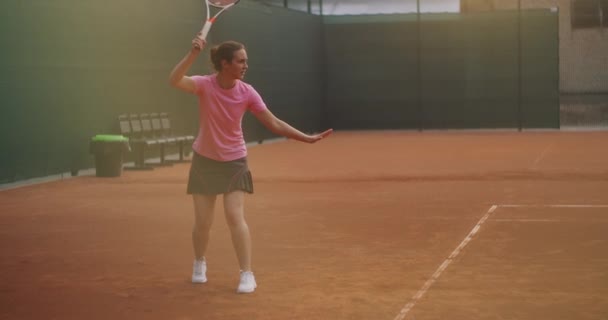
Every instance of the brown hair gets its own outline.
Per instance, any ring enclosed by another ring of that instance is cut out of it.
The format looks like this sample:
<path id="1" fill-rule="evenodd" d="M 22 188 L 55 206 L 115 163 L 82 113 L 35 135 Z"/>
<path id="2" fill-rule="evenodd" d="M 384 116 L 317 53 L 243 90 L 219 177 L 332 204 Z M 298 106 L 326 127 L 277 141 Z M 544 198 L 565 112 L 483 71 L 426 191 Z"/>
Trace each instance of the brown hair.
<path id="1" fill-rule="evenodd" d="M 229 62 L 232 62 L 234 56 L 234 52 L 245 48 L 243 44 L 235 41 L 227 41 L 211 48 L 210 53 L 211 61 L 213 65 L 215 70 L 219 72 L 222 68 L 222 60 L 225 60 Z"/>

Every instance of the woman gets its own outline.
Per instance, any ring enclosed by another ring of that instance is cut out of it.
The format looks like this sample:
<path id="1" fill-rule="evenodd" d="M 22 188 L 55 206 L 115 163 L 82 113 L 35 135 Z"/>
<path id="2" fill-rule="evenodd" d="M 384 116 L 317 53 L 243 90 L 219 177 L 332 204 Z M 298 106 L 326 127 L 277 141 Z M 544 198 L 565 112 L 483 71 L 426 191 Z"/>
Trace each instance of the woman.
<path id="1" fill-rule="evenodd" d="M 207 43 L 196 36 L 192 41 L 192 47 L 183 59 L 175 66 L 170 75 L 170 84 L 178 89 L 198 96 L 200 129 L 193 146 L 194 153 L 189 176 L 188 191 L 193 197 L 195 216 L 192 237 L 194 256 L 192 283 L 203 283 L 207 281 L 205 255 L 209 238 L 209 233 L 214 217 L 214 208 L 217 195 L 222 194 L 226 220 L 230 230 L 233 244 L 240 268 L 240 279 L 237 289 L 237 293 L 252 293 L 257 285 L 251 268 L 251 241 L 249 229 L 244 217 L 244 193 L 253 193 L 253 184 L 246 157 L 247 152 L 241 126 L 242 117 L 247 110 L 253 113 L 256 118 L 273 133 L 303 142 L 314 143 L 331 134 L 331 129 L 319 134 L 309 135 L 301 132 L 273 115 L 268 109 L 260 96 L 252 86 L 242 81 L 249 64 L 246 51 L 242 44 L 232 41 L 225 42 L 211 49 L 211 59 L 216 73 L 203 76 L 185 76 L 189 69 Z"/>

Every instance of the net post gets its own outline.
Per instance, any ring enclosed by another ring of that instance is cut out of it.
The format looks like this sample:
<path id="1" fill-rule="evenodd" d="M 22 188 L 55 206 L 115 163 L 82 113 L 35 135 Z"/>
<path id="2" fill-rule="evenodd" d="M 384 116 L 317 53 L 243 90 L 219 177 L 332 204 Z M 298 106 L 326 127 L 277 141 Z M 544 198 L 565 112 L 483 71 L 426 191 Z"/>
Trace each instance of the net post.
<path id="1" fill-rule="evenodd" d="M 424 112 L 422 102 L 422 71 L 421 62 L 422 58 L 421 39 L 422 36 L 421 31 L 421 10 L 420 1 L 422 0 L 416 0 L 416 12 L 417 18 L 416 22 L 417 28 L 417 37 L 416 41 L 417 53 L 417 81 L 418 85 L 417 92 L 418 123 L 418 130 L 419 132 L 423 131 L 424 127 Z"/>
<path id="2" fill-rule="evenodd" d="M 517 111 L 518 127 L 518 131 L 521 132 L 523 127 L 522 110 L 522 29 L 522 14 L 521 1 L 523 0 L 518 0 L 518 6 L 517 27 L 518 41 L 518 55 L 517 60 L 518 68 L 517 101 Z"/>

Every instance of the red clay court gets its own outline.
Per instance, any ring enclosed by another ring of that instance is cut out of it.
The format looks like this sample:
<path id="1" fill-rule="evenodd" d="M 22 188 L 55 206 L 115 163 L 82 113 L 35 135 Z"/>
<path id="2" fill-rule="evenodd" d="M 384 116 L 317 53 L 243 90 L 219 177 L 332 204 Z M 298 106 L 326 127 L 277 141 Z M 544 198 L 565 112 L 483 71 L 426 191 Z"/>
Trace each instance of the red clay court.
<path id="1" fill-rule="evenodd" d="M 522 320 L 555 319 L 588 320 L 608 319 L 608 132 L 512 131 L 457 131 L 431 132 L 374 131 L 366 132 L 339 132 L 313 146 L 288 140 L 249 148 L 249 160 L 255 183 L 255 194 L 246 198 L 246 214 L 253 236 L 253 262 L 259 286 L 253 295 L 237 295 L 238 268 L 219 200 L 208 255 L 208 284 L 190 284 L 192 254 L 190 233 L 194 216 L 191 199 L 185 192 L 189 162 L 146 172 L 125 171 L 120 178 L 82 177 L 0 191 L 0 244 L 3 258 L 0 262 L 0 319 L 147 319 L 151 320 L 300 319 L 370 319 L 374 320 L 421 319 L 517 319 Z"/>

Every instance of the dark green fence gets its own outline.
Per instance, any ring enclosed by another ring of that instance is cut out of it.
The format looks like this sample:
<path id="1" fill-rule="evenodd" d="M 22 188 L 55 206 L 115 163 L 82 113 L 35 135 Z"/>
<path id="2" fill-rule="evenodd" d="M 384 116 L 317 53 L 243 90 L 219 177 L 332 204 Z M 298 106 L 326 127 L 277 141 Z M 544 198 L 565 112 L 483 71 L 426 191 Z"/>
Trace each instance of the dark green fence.
<path id="1" fill-rule="evenodd" d="M 495 12 L 466 15 L 448 14 L 407 15 L 323 17 L 247 1 L 242 2 L 218 20 L 208 39 L 211 46 L 231 38 L 246 44 L 250 61 L 247 81 L 256 87 L 276 115 L 304 131 L 316 131 L 330 126 L 339 129 L 383 129 L 559 127 L 557 15 L 547 10 L 524 11 L 520 22 L 517 12 Z M 190 41 L 201 26 L 204 13 L 201 1 L 188 0 L 177 3 L 165 0 L 108 1 L 96 2 L 69 0 L 40 1 L 22 0 L 0 1 L 0 33 L 3 49 L 0 53 L 0 150 L 0 183 L 10 182 L 93 167 L 93 158 L 88 151 L 88 140 L 98 133 L 118 133 L 117 116 L 124 113 L 169 112 L 176 128 L 185 133 L 196 134 L 198 128 L 196 98 L 168 87 L 168 74 L 189 48 Z M 262 140 L 273 136 L 249 115 L 243 121 L 246 141 Z M 193 67 L 192 73 L 211 73 L 207 50 Z"/>
<path id="2" fill-rule="evenodd" d="M 417 14 L 373 16 L 329 16 L 324 18 L 328 65 L 327 86 L 327 124 L 338 129 L 387 129 L 506 128 L 559 128 L 559 98 L 558 31 L 557 14 L 548 10 L 530 10 L 522 12 L 520 21 L 517 11 L 503 11 L 469 14 L 422 14 L 419 19 Z"/>
<path id="3" fill-rule="evenodd" d="M 8 182 L 93 167 L 93 158 L 88 152 L 88 140 L 98 133 L 118 133 L 117 116 L 124 113 L 169 112 L 177 129 L 194 135 L 197 131 L 196 97 L 179 92 L 168 85 L 169 72 L 188 50 L 191 40 L 202 25 L 204 7 L 201 1 L 134 0 L 83 1 L 69 0 L 38 1 L 26 0 L 3 0 L 0 4 L 0 32 L 2 43 L 0 54 L 0 147 L 2 154 L 0 161 L 0 183 Z M 262 93 L 273 112 L 307 131 L 318 130 L 323 91 L 319 85 L 322 74 L 321 17 L 245 1 L 220 18 L 208 38 L 212 45 L 228 39 L 241 40 L 248 48 L 250 67 L 247 80 Z M 262 139 L 271 135 L 248 117 L 245 121 L 245 136 L 248 141 Z M 210 64 L 206 52 L 192 69 L 193 73 L 210 73 Z"/>

